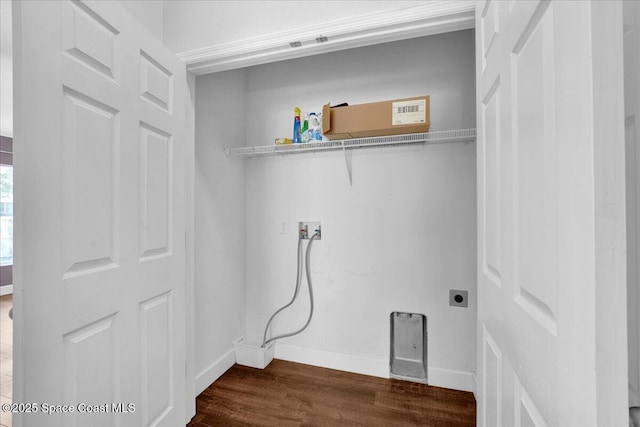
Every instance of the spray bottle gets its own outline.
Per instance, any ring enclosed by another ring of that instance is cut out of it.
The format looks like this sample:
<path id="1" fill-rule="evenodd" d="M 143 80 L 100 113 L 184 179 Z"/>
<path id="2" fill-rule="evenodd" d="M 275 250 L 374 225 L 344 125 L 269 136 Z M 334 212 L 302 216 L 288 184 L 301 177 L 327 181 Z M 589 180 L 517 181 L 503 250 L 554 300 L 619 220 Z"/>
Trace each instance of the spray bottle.
<path id="1" fill-rule="evenodd" d="M 296 143 L 300 143 L 301 141 L 301 137 L 300 133 L 301 127 L 300 115 L 301 109 L 300 111 L 299 107 L 295 107 L 294 110 L 295 115 L 294 119 L 293 130 L 293 142 Z"/>
<path id="2" fill-rule="evenodd" d="M 302 125 L 300 133 L 301 133 L 301 143 L 305 143 L 309 142 L 310 138 L 309 129 L 309 113 L 305 113 L 305 116 Z"/>

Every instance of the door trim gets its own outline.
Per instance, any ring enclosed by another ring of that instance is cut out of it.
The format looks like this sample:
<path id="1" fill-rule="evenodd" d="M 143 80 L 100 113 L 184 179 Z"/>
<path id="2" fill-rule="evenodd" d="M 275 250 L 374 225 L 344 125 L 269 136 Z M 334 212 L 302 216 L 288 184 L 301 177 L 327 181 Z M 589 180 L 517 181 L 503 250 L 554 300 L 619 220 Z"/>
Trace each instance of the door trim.
<path id="1" fill-rule="evenodd" d="M 475 28 L 475 1 L 464 0 L 429 2 L 423 5 L 392 11 L 385 11 L 323 23 L 206 47 L 178 53 L 177 56 L 187 64 L 187 71 L 197 75 L 239 68 L 353 48 L 418 37 Z M 329 38 L 326 42 L 316 42 L 316 38 L 321 36 Z M 302 45 L 297 47 L 291 47 L 289 43 L 299 41 Z"/>

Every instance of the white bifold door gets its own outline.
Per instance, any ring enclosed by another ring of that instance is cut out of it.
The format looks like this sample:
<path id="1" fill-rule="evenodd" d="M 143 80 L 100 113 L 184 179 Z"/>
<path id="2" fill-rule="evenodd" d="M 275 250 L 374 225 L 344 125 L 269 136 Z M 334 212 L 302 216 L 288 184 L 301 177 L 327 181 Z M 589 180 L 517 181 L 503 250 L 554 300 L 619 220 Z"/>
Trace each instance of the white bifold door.
<path id="1" fill-rule="evenodd" d="M 185 66 L 115 2 L 47 1 L 14 2 L 16 124 L 15 129 L 16 213 L 15 314 L 16 341 L 14 361 L 15 402 L 40 405 L 30 413 L 14 414 L 14 425 L 73 426 L 174 426 L 185 425 L 185 126 L 188 98 Z M 43 413 L 44 405 L 69 405 L 73 409 L 53 408 L 54 414 Z"/>
<path id="2" fill-rule="evenodd" d="M 478 2 L 476 12 L 476 50 L 478 121 L 478 349 L 477 382 L 478 426 L 627 426 L 626 278 L 625 267 L 624 116 L 622 58 L 622 4 L 617 1 L 489 1 Z"/>
<path id="3" fill-rule="evenodd" d="M 626 1 L 623 6 L 624 16 L 624 57 L 625 79 L 625 115 L 627 166 L 627 229 L 628 291 L 628 301 L 629 377 L 629 406 L 640 406 L 640 2 Z"/>

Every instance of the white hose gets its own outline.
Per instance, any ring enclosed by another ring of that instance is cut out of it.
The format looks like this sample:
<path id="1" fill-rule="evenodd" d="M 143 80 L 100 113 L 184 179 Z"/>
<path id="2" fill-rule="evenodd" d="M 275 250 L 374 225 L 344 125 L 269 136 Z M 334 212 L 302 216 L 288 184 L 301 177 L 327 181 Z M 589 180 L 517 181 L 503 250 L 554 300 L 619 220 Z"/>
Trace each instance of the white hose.
<path id="1" fill-rule="evenodd" d="M 310 301 L 310 311 L 308 319 L 304 326 L 297 331 L 276 336 L 266 340 L 268 329 L 275 316 L 293 304 L 299 292 L 300 284 L 300 265 L 301 245 L 302 239 L 299 239 L 298 246 L 298 261 L 296 286 L 292 300 L 287 304 L 276 311 L 268 321 L 264 331 L 262 348 L 271 342 L 279 339 L 293 336 L 298 334 L 305 330 L 309 324 L 312 318 L 314 310 L 314 303 L 310 270 L 310 251 L 313 241 L 320 236 L 317 232 L 309 239 L 307 247 L 305 259 L 306 275 L 308 285 Z"/>

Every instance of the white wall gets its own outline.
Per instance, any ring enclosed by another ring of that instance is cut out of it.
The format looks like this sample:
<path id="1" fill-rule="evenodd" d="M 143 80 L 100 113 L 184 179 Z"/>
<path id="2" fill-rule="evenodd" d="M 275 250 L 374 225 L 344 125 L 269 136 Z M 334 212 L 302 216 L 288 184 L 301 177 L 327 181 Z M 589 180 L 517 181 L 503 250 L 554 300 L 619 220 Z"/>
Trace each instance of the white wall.
<path id="1" fill-rule="evenodd" d="M 121 4 L 126 9 L 159 40 L 163 41 L 163 2 L 159 0 L 119 0 Z"/>
<path id="2" fill-rule="evenodd" d="M 245 298 L 245 165 L 243 161 L 230 161 L 224 156 L 223 146 L 243 146 L 245 139 L 245 125 L 244 121 L 246 82 L 244 69 L 196 78 L 195 185 L 195 354 L 196 392 L 199 393 L 235 362 L 232 342 L 243 335 L 244 328 Z"/>
<path id="3" fill-rule="evenodd" d="M 424 1 L 312 1 L 305 0 L 297 1 L 204 1 L 164 0 L 164 40 L 168 47 L 176 53 L 240 40 L 304 27 L 309 23 L 316 24 L 389 10 L 398 9 L 424 4 Z"/>
<path id="4" fill-rule="evenodd" d="M 0 1 L 0 135 L 11 137 L 13 136 L 13 66 L 12 55 L 13 51 L 12 46 L 12 6 L 10 1 Z"/>
<path id="5" fill-rule="evenodd" d="M 265 323 L 276 308 L 290 300 L 295 280 L 296 221 L 321 219 L 324 238 L 313 247 L 312 259 L 316 309 L 313 321 L 305 333 L 279 342 L 275 357 L 384 376 L 388 373 L 389 347 L 389 315 L 393 310 L 422 313 L 428 316 L 430 378 L 432 383 L 470 390 L 475 363 L 476 240 L 475 145 L 451 144 L 435 146 L 418 146 L 353 150 L 353 186 L 349 185 L 343 156 L 338 152 L 247 160 L 247 267 L 246 334 L 249 342 L 260 342 Z M 292 109 L 298 104 L 304 111 L 318 110 L 323 103 L 347 101 L 351 104 L 430 94 L 432 131 L 475 127 L 474 46 L 473 31 L 463 31 L 252 67 L 247 70 L 246 117 L 247 145 L 264 145 L 291 133 Z M 276 333 L 297 329 L 306 320 L 308 301 L 305 291 L 300 303 L 274 323 Z M 448 306 L 448 290 L 468 289 L 471 304 L 467 310 Z M 281 222 L 288 221 L 289 234 L 280 234 Z"/>

